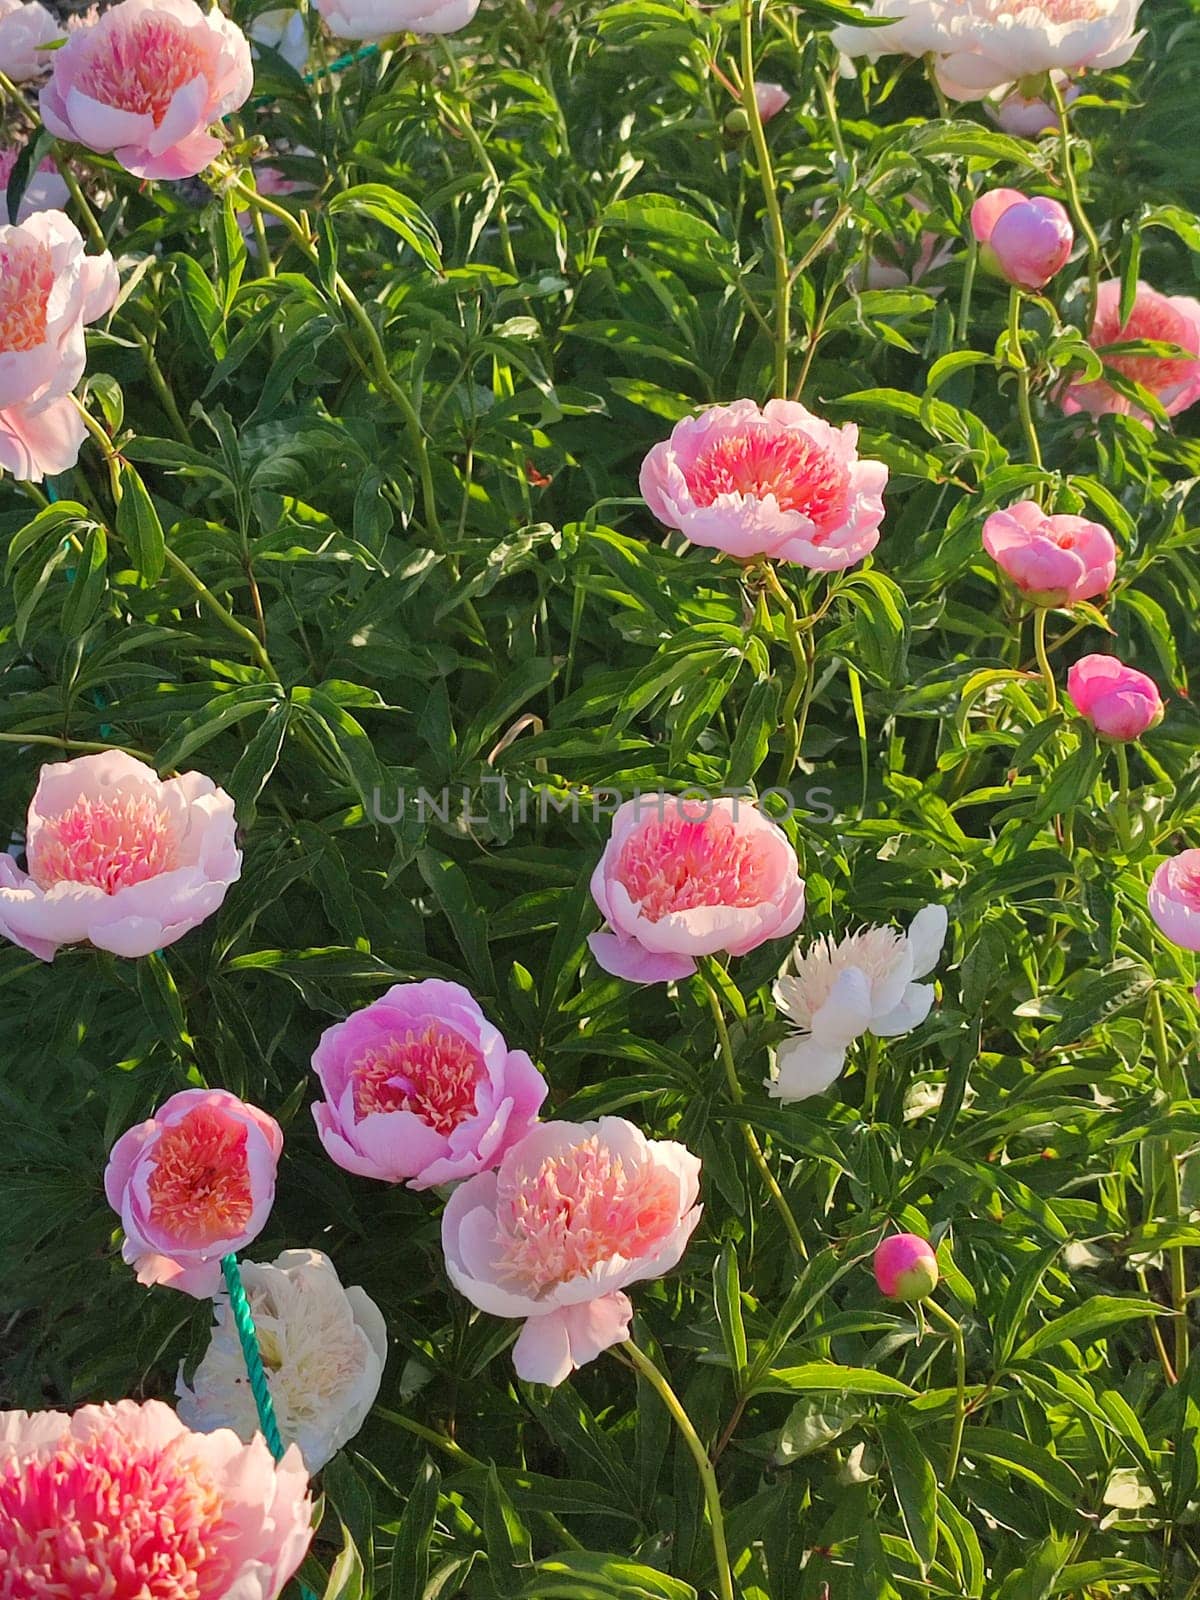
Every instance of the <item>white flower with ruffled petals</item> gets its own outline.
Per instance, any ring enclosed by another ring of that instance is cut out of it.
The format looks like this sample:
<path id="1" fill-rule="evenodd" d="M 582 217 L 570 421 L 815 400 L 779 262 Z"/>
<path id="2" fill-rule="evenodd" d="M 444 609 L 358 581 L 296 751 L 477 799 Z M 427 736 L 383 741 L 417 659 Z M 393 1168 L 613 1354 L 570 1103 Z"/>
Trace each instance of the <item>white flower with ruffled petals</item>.
<path id="1" fill-rule="evenodd" d="M 282 1439 L 298 1445 L 309 1473 L 315 1473 L 360 1430 L 378 1394 L 387 1354 L 387 1329 L 379 1309 L 360 1287 L 344 1289 L 330 1259 L 314 1250 L 289 1250 L 271 1264 L 241 1263 L 241 1272 L 258 1335 Z M 249 1442 L 260 1426 L 227 1296 L 223 1294 L 214 1301 L 216 1322 L 208 1348 L 189 1387 L 180 1375 L 176 1387 L 179 1417 L 192 1429 L 206 1433 L 227 1427 Z"/>
<path id="2" fill-rule="evenodd" d="M 797 1101 L 825 1091 L 841 1075 L 849 1045 L 866 1031 L 885 1038 L 907 1033 L 926 1019 L 934 999 L 934 986 L 914 981 L 930 974 L 940 955 L 948 924 L 946 908 L 933 904 L 917 912 L 906 935 L 888 927 L 872 927 L 848 935 L 836 944 L 829 938 L 818 939 L 802 954 L 794 955 L 790 969 L 777 979 L 773 992 L 777 1007 L 800 1031 L 778 1046 L 775 1075 L 766 1081 L 771 1096 L 784 1101 Z"/>

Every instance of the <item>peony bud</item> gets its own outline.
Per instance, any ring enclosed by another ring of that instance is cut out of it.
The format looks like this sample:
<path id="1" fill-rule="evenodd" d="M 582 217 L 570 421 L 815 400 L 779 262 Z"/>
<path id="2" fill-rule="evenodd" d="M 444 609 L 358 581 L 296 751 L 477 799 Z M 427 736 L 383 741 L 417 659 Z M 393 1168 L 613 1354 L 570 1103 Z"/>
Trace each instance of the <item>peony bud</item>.
<path id="1" fill-rule="evenodd" d="M 939 1278 L 938 1264 L 932 1248 L 927 1241 L 914 1234 L 903 1233 L 884 1238 L 875 1251 L 873 1262 L 876 1281 L 881 1293 L 891 1300 L 904 1303 L 914 1303 L 928 1298 L 936 1288 Z"/>
<path id="2" fill-rule="evenodd" d="M 1139 738 L 1162 720 L 1164 707 L 1157 685 L 1145 674 L 1124 665 L 1112 656 L 1093 654 L 1082 658 L 1069 669 L 1066 692 L 1078 712 L 1102 738 L 1122 742 Z"/>
<path id="3" fill-rule="evenodd" d="M 1015 190 L 998 189 L 981 196 L 971 209 L 971 228 L 981 248 L 981 258 L 986 268 L 1021 289 L 1032 290 L 1042 289 L 1067 261 L 1074 242 L 1074 232 L 1067 212 L 1059 202 L 1042 196 L 1027 197 Z"/>

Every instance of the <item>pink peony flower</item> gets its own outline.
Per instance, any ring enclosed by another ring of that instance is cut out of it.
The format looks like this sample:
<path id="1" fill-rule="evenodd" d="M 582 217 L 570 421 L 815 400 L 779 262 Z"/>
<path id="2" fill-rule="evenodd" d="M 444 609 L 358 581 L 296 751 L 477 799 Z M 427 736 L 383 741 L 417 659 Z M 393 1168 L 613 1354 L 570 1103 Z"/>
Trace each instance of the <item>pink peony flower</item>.
<path id="1" fill-rule="evenodd" d="M 876 1282 L 882 1294 L 894 1301 L 911 1303 L 927 1299 L 933 1292 L 939 1280 L 939 1269 L 935 1253 L 927 1241 L 914 1234 L 902 1233 L 884 1238 L 874 1253 L 873 1263 Z"/>
<path id="2" fill-rule="evenodd" d="M 1069 259 L 1075 235 L 1068 213 L 1058 201 L 1042 196 L 1028 197 L 1016 190 L 998 189 L 981 195 L 971 209 L 971 226 L 985 265 L 1011 284 L 1030 291 L 1044 287 Z"/>
<path id="3" fill-rule="evenodd" d="M 69 201 L 69 190 L 53 161 L 48 158 L 40 163 L 36 171 L 31 174 L 21 199 L 17 217 L 17 224 L 25 222 L 33 213 L 52 210 L 60 211 Z M 21 151 L 14 147 L 0 150 L 0 222 L 6 222 L 9 216 L 5 196 Z"/>
<path id="4" fill-rule="evenodd" d="M 316 0 L 317 8 L 335 37 L 353 40 L 379 40 L 401 32 L 441 35 L 457 32 L 470 22 L 478 9 L 479 0 Z"/>
<path id="5" fill-rule="evenodd" d="M 62 36 L 63 30 L 52 14 L 37 0 L 0 0 L 0 71 L 14 83 L 20 84 L 38 77 L 50 66 L 52 53 L 45 47 Z"/>
<path id="6" fill-rule="evenodd" d="M 120 0 L 91 27 L 72 33 L 66 45 L 54 53 L 51 78 L 39 93 L 43 120 L 52 133 L 101 153 L 112 153 L 125 170 L 141 178 L 179 179 L 197 175 L 222 150 L 221 140 L 209 131 L 209 126 L 240 107 L 251 93 L 253 74 L 249 42 L 239 28 L 215 9 L 204 13 L 194 0 Z"/>
<path id="7" fill-rule="evenodd" d="M 346 1171 L 419 1189 L 463 1179 L 493 1167 L 529 1130 L 547 1093 L 547 1084 L 524 1051 L 510 1049 L 467 990 L 455 983 L 432 979 L 393 986 L 379 999 L 324 1032 L 311 1059 L 327 1099 L 312 1107 L 319 1135 L 330 1157 Z"/>
<path id="8" fill-rule="evenodd" d="M 1116 548 L 1111 535 L 1103 526 L 1074 515 L 1047 515 L 1034 501 L 1023 501 L 987 517 L 983 531 L 984 548 L 1022 593 L 1036 605 L 1058 607 L 1104 595 L 1116 575 Z"/>
<path id="9" fill-rule="evenodd" d="M 921 57 L 948 47 L 950 40 L 950 27 L 947 9 L 952 0 L 872 0 L 862 13 L 868 18 L 891 18 L 891 25 L 867 28 L 844 24 L 833 27 L 830 37 L 837 49 L 847 56 L 875 60 L 887 55 L 898 54 Z"/>
<path id="10" fill-rule="evenodd" d="M 221 1258 L 247 1247 L 262 1231 L 274 1202 L 276 1170 L 284 1139 L 278 1124 L 266 1113 L 223 1090 L 190 1089 L 173 1095 L 150 1119 L 128 1130 L 114 1145 L 105 1173 L 105 1193 L 125 1229 L 123 1260 L 137 1268 L 138 1281 L 146 1285 L 163 1284 L 202 1299 L 216 1295 L 222 1283 Z"/>
<path id="11" fill-rule="evenodd" d="M 592 933 L 588 942 L 595 960 L 608 973 L 637 982 L 654 983 L 683 978 L 696 971 L 696 957 L 723 952 L 741 956 L 769 940 L 785 937 L 796 930 L 804 914 L 804 888 L 794 851 L 783 832 L 748 801 L 737 799 L 691 800 L 666 794 L 628 800 L 614 815 L 611 837 L 591 878 L 591 892 L 611 931 Z"/>
<path id="12" fill-rule="evenodd" d="M 303 73 L 307 66 L 309 55 L 309 43 L 305 17 L 302 12 L 285 7 L 264 11 L 255 16 L 249 28 L 249 37 L 253 46 L 261 46 L 274 51 L 297 72 Z"/>
<path id="13" fill-rule="evenodd" d="M 51 961 L 61 945 L 84 942 L 125 957 L 141 957 L 177 941 L 218 909 L 241 868 L 232 798 L 196 771 L 162 782 L 151 768 L 118 750 L 43 766 L 27 820 L 27 874 L 21 873 L 9 858 L 0 859 L 0 933 L 42 960 Z"/>
<path id="14" fill-rule="evenodd" d="M 40 481 L 44 474 L 64 471 L 75 463 L 86 430 L 69 395 L 87 365 L 84 326 L 104 316 L 115 302 L 120 283 L 111 255 L 85 256 L 82 237 L 72 222 L 59 210 L 37 212 L 17 225 L 0 225 L 0 466 L 24 481 Z"/>
<path id="15" fill-rule="evenodd" d="M 1141 282 L 1127 323 L 1119 324 L 1120 283 L 1115 279 L 1100 284 L 1096 317 L 1088 337 L 1093 348 L 1103 351 L 1107 346 L 1135 341 L 1156 341 L 1180 347 L 1180 355 L 1105 354 L 1105 367 L 1154 394 L 1168 415 L 1175 415 L 1200 400 L 1200 301 L 1188 296 L 1165 297 Z M 1152 419 L 1128 398 L 1102 379 L 1091 382 L 1071 382 L 1060 402 L 1067 415 L 1085 411 L 1097 416 L 1111 411 L 1128 415 L 1152 427 Z"/>
<path id="16" fill-rule="evenodd" d="M 1046 99 L 1039 96 L 1027 97 L 1017 87 L 997 98 L 991 98 L 984 104 L 988 115 L 1006 132 L 1017 137 L 1035 139 L 1058 128 L 1058 115 L 1056 110 Z M 1064 102 L 1068 107 L 1078 99 L 1082 91 L 1078 85 L 1070 82 L 1064 73 L 1055 73 Z"/>
<path id="17" fill-rule="evenodd" d="M 852 423 L 837 429 L 794 402 L 772 399 L 762 410 L 751 400 L 741 400 L 678 422 L 667 440 L 655 445 L 642 463 L 640 490 L 654 516 L 698 545 L 718 549 L 746 561 L 768 556 L 820 571 L 842 570 L 864 559 L 878 544 L 887 467 L 857 456 L 857 429 Z"/>
<path id="18" fill-rule="evenodd" d="M 754 84 L 754 97 L 761 122 L 765 124 L 785 108 L 790 101 L 792 95 L 780 85 L 756 80 Z"/>
<path id="19" fill-rule="evenodd" d="M 526 1319 L 513 1350 L 514 1369 L 526 1381 L 558 1385 L 572 1372 L 627 1336 L 633 1308 L 624 1290 L 633 1283 L 663 1275 L 678 1263 L 702 1212 L 697 1200 L 700 1163 L 681 1143 L 649 1140 L 621 1117 L 585 1123 L 552 1122 L 537 1126 L 506 1155 L 498 1171 L 473 1177 L 453 1192 L 443 1216 L 442 1239 L 450 1281 L 478 1308 L 501 1317 Z"/>
<path id="20" fill-rule="evenodd" d="M 1111 655 L 1091 654 L 1080 659 L 1068 670 L 1067 693 L 1080 715 L 1103 737 L 1118 741 L 1136 740 L 1160 722 L 1164 714 L 1164 706 L 1156 684 L 1146 674 L 1124 665 Z"/>
<path id="21" fill-rule="evenodd" d="M 0 1412 L 0 1589 L 13 1600 L 133 1600 L 275 1600 L 303 1560 L 311 1538 L 312 1507 L 300 1454 L 294 1447 L 277 1465 L 261 1436 L 245 1445 L 228 1429 L 205 1436 L 191 1432 L 165 1403 L 125 1401 L 83 1407 L 73 1414 Z"/>
<path id="22" fill-rule="evenodd" d="M 1186 950 L 1200 951 L 1200 849 L 1189 849 L 1163 861 L 1153 875 L 1148 896 L 1149 911 L 1156 924 L 1171 942 Z"/>

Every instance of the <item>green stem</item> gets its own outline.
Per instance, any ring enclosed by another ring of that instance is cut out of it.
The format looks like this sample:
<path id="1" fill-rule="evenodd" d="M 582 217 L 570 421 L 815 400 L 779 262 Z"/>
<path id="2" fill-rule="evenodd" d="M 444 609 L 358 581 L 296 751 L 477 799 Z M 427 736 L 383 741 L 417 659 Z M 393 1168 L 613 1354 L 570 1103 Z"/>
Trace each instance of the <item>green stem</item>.
<path id="1" fill-rule="evenodd" d="M 880 1041 L 875 1035 L 868 1032 L 863 1040 L 867 1058 L 863 1103 L 864 1121 L 874 1121 L 874 1111 L 877 1093 L 878 1072 L 881 1053 Z"/>
<path id="2" fill-rule="evenodd" d="M 0 732 L 0 741 L 22 745 L 37 745 L 86 753 L 100 753 L 117 750 L 134 756 L 150 765 L 154 765 L 154 758 L 147 753 L 129 746 L 103 742 L 76 740 L 51 735 L 24 733 Z"/>
<path id="3" fill-rule="evenodd" d="M 725 1532 L 723 1512 L 715 1470 L 709 1456 L 680 1400 L 659 1368 L 631 1339 L 619 1347 L 656 1392 L 677 1426 L 695 1462 L 700 1479 L 708 1512 L 716 1571 L 718 1592 L 722 1600 L 736 1600 Z"/>
<path id="4" fill-rule="evenodd" d="M 759 1172 L 794 1247 L 799 1255 L 806 1259 L 808 1254 L 800 1228 L 750 1124 L 743 1121 L 741 1126 L 748 1153 Z M 737 1105 L 744 1104 L 744 1095 L 737 1073 L 731 1042 L 718 991 L 706 963 L 716 966 L 712 957 L 701 959 L 701 976 L 719 1040 L 720 1052 L 732 1101 Z"/>
<path id="5" fill-rule="evenodd" d="M 250 629 L 246 628 L 212 592 L 184 560 L 176 554 L 169 543 L 164 544 L 165 561 L 188 585 L 202 602 L 230 632 L 247 644 L 256 663 L 273 679 L 279 682 L 279 676 L 262 642 Z M 108 468 L 114 501 L 120 503 L 120 478 L 117 455 L 107 434 L 82 403 L 75 401 L 80 416 L 102 452 Z"/>
<path id="6" fill-rule="evenodd" d="M 192 436 L 178 406 L 173 393 L 158 362 L 152 342 L 135 327 L 132 333 L 142 352 L 149 378 L 162 407 L 181 441 L 189 445 L 193 444 Z"/>
<path id="7" fill-rule="evenodd" d="M 848 155 L 841 130 L 836 98 L 835 88 L 839 70 L 835 67 L 832 78 L 827 78 L 819 69 L 816 74 L 816 83 L 825 113 L 827 127 L 837 156 L 843 167 L 849 166 Z"/>
<path id="8" fill-rule="evenodd" d="M 1177 1375 L 1181 1381 L 1189 1364 L 1189 1332 L 1187 1320 L 1186 1268 L 1183 1244 L 1175 1244 L 1166 1250 L 1174 1320 L 1174 1364 Z M 1149 1020 L 1161 1087 L 1173 1099 L 1187 1098 L 1187 1085 L 1177 1061 L 1172 1060 L 1160 993 L 1156 986 L 1151 990 L 1148 1003 Z M 1182 1214 L 1179 1170 L 1173 1141 L 1169 1138 L 1164 1141 L 1167 1222 L 1176 1227 L 1180 1226 Z"/>
<path id="9" fill-rule="evenodd" d="M 1013 286 L 1010 290 L 1008 320 L 1008 357 L 1017 372 L 1018 410 L 1032 463 L 1040 470 L 1043 465 L 1041 450 L 1032 413 L 1030 387 L 1030 372 L 1023 348 L 1020 324 L 1020 316 L 1023 297 L 1019 289 Z"/>
<path id="10" fill-rule="evenodd" d="M 753 31 L 754 0 L 741 0 L 740 23 L 742 98 L 762 188 L 775 270 L 775 319 L 774 394 L 786 400 L 788 393 L 788 360 L 790 344 L 790 309 L 792 281 L 788 265 L 786 234 L 768 145 L 754 90 L 755 77 Z"/>
<path id="11" fill-rule="evenodd" d="M 1128 855 L 1131 848 L 1131 824 L 1130 779 L 1127 750 L 1123 743 L 1117 742 L 1114 749 L 1118 772 L 1118 785 L 1116 797 L 1115 820 L 1118 835 L 1123 851 Z"/>
<path id="12" fill-rule="evenodd" d="M 425 432 L 418 414 L 409 396 L 392 376 L 381 339 L 366 310 L 342 275 L 335 271 L 333 285 L 337 296 L 360 332 L 367 347 L 375 383 L 391 399 L 403 416 L 418 467 L 426 526 L 430 534 L 440 543 L 442 538 Z M 305 231 L 289 211 L 235 178 L 228 186 L 251 206 L 268 212 L 284 224 L 294 242 L 312 266 L 319 265 L 317 252 Z"/>
<path id="13" fill-rule="evenodd" d="M 807 709 L 807 695 L 811 692 L 812 666 L 810 639 L 802 626 L 794 603 L 770 563 L 766 561 L 763 568 L 767 588 L 778 602 L 784 616 L 793 664 L 793 678 L 780 712 L 780 723 L 786 740 L 777 781 L 780 786 L 786 785 L 790 780 L 799 756 L 802 730 L 796 714 L 803 698 Z"/>
<path id="14" fill-rule="evenodd" d="M 1056 112 L 1058 121 L 1064 183 L 1072 216 L 1088 247 L 1088 295 L 1085 331 L 1091 332 L 1096 315 L 1101 257 L 1099 241 L 1082 202 L 1073 160 L 1068 114 L 1060 86 L 1052 73 L 1047 75 L 1050 98 Z"/>
<path id="15" fill-rule="evenodd" d="M 966 230 L 967 251 L 964 269 L 964 274 L 957 321 L 957 340 L 960 345 L 966 346 L 974 284 L 978 265 L 979 248 L 972 229 L 968 223 Z"/>
<path id="16" fill-rule="evenodd" d="M 99 251 L 108 251 L 109 245 L 103 230 L 72 169 L 69 159 L 63 153 L 55 163 L 73 200 L 83 219 L 85 231 Z"/>
<path id="17" fill-rule="evenodd" d="M 931 1298 L 923 1302 L 924 1309 L 932 1314 L 948 1328 L 954 1344 L 956 1363 L 956 1404 L 946 1469 L 946 1487 L 953 1483 L 958 1467 L 965 1424 L 966 1355 L 964 1334 L 960 1323 Z"/>
<path id="18" fill-rule="evenodd" d="M 1057 710 L 1058 704 L 1057 688 L 1052 667 L 1049 661 L 1046 644 L 1046 632 L 1048 608 L 1039 605 L 1034 612 L 1034 639 L 1036 656 L 1046 686 L 1047 704 L 1047 713 L 1052 714 Z"/>

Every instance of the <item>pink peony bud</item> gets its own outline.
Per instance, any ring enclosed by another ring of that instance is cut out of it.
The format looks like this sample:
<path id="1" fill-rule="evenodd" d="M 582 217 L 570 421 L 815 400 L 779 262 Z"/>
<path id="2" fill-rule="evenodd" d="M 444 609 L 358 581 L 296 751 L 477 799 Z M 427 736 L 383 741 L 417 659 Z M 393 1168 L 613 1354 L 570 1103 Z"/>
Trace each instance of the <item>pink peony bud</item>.
<path id="1" fill-rule="evenodd" d="M 1035 139 L 1058 128 L 1057 111 L 1041 96 L 1025 97 L 1018 88 L 1014 88 L 996 103 L 985 101 L 985 111 L 1006 133 L 1029 139 Z M 1082 91 L 1078 85 L 1071 83 L 1063 73 L 1055 73 L 1065 103 L 1068 107 L 1078 99 Z"/>
<path id="2" fill-rule="evenodd" d="M 754 81 L 754 96 L 760 119 L 765 124 L 786 107 L 790 100 L 790 93 L 777 84 L 765 82 Z"/>
<path id="3" fill-rule="evenodd" d="M 1057 607 L 1092 599 L 1105 593 L 1115 577 L 1117 547 L 1106 528 L 1078 516 L 1048 515 L 1033 501 L 1024 501 L 989 516 L 984 523 L 983 543 L 987 552 L 1027 598 L 1035 605 Z"/>
<path id="4" fill-rule="evenodd" d="M 932 1294 L 939 1280 L 938 1264 L 933 1249 L 927 1241 L 914 1234 L 904 1233 L 884 1238 L 875 1251 L 873 1262 L 875 1278 L 881 1293 L 893 1301 L 912 1303 L 926 1299 Z"/>
<path id="5" fill-rule="evenodd" d="M 1164 715 L 1164 707 L 1158 688 L 1151 678 L 1107 655 L 1092 654 L 1080 659 L 1069 669 L 1066 692 L 1080 714 L 1101 737 L 1117 741 L 1134 740 L 1157 725 Z"/>
<path id="6" fill-rule="evenodd" d="M 997 189 L 980 196 L 971 209 L 971 224 L 985 266 L 1013 285 L 1030 291 L 1044 287 L 1068 260 L 1074 241 L 1074 232 L 1068 215 L 1061 203 L 1043 196 L 1026 197 L 1017 190 Z"/>

